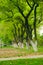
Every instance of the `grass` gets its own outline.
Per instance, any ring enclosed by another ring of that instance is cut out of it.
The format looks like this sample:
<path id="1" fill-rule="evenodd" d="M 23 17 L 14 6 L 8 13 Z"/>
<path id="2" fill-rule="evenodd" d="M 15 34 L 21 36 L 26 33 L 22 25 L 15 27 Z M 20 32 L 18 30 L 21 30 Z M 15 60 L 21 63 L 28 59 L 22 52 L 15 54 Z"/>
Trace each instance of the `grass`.
<path id="1" fill-rule="evenodd" d="M 30 49 L 25 49 L 27 48 L 22 49 L 18 48 L 8 47 L 0 48 L 0 58 L 7 57 L 17 57 L 18 55 L 18 57 L 22 56 L 35 55 L 39 54 L 43 54 L 43 46 L 39 46 L 38 48 L 38 52 L 34 52 L 31 46 Z"/>
<path id="2" fill-rule="evenodd" d="M 24 59 L 14 60 L 10 61 L 12 60 L 6 61 L 0 61 L 0 65 L 43 65 L 43 58 L 39 58 L 41 59 Z"/>

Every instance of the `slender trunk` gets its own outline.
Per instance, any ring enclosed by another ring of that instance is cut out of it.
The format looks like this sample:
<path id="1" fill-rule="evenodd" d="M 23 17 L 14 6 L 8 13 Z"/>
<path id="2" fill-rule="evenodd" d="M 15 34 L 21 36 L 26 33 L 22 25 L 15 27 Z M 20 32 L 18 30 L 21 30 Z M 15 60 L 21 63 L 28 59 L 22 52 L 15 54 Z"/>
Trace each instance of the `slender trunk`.
<path id="1" fill-rule="evenodd" d="M 21 27 L 21 42 L 23 43 L 24 36 L 23 25 Z"/>
<path id="2" fill-rule="evenodd" d="M 34 9 L 34 30 L 35 40 L 37 40 L 36 28 L 36 6 Z"/>
<path id="3" fill-rule="evenodd" d="M 29 41 L 29 36 L 30 30 L 29 32 L 30 28 L 29 30 L 28 18 L 25 18 L 25 26 L 26 38 L 26 48 L 29 49 L 29 44 L 28 39 Z"/>
<path id="4" fill-rule="evenodd" d="M 19 40 L 18 44 L 19 48 L 24 48 L 23 41 L 23 27 L 21 25 L 21 29 L 18 29 L 19 39 Z M 20 32 L 21 30 L 21 34 Z"/>
<path id="5" fill-rule="evenodd" d="M 29 42 L 26 42 L 26 49 L 29 49 L 30 47 Z"/>
<path id="6" fill-rule="evenodd" d="M 34 10 L 34 32 L 35 38 L 35 42 L 34 42 L 31 40 L 30 42 L 34 50 L 34 51 L 38 51 L 37 46 L 37 38 L 36 27 L 36 13 L 37 15 L 36 10 L 38 6 L 36 3 Z"/>
<path id="7" fill-rule="evenodd" d="M 29 37 L 32 41 L 32 29 L 30 24 L 30 30 Z"/>
<path id="8" fill-rule="evenodd" d="M 33 42 L 31 39 L 30 42 L 34 51 L 37 52 L 38 51 L 37 46 L 37 41 Z"/>
<path id="9" fill-rule="evenodd" d="M 38 4 L 36 4 L 34 10 L 34 30 L 35 40 L 37 40 L 37 36 L 36 29 L 36 21 L 37 23 L 36 19 L 37 15 L 36 17 L 37 14 L 36 9 L 37 11 Z"/>
<path id="10" fill-rule="evenodd" d="M 19 48 L 24 48 L 24 46 L 22 42 L 20 40 L 18 43 Z"/>
<path id="11" fill-rule="evenodd" d="M 26 37 L 26 41 L 28 41 L 29 35 L 29 29 L 28 20 L 29 19 L 25 18 L 25 25 Z"/>

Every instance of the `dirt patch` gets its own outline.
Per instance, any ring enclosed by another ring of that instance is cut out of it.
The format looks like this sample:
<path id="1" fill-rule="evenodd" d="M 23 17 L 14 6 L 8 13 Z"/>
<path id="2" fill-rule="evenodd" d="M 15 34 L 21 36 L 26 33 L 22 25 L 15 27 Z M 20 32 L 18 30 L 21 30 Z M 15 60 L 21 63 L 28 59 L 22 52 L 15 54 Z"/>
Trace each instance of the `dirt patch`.
<path id="1" fill-rule="evenodd" d="M 39 55 L 43 53 L 37 53 L 39 52 L 35 53 L 35 52 L 30 53 L 27 51 L 16 49 L 0 49 L 0 58 L 4 58 L 11 57 L 18 57 L 23 56 L 21 57 L 28 56 Z"/>

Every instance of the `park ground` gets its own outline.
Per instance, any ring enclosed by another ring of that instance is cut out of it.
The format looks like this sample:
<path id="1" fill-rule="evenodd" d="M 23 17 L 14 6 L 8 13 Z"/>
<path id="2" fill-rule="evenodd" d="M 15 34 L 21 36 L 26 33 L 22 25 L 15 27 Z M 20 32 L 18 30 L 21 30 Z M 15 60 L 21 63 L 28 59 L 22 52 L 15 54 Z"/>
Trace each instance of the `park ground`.
<path id="1" fill-rule="evenodd" d="M 43 57 L 40 57 L 38 58 L 38 57 L 37 58 L 34 58 L 35 56 L 37 56 L 37 55 L 40 56 L 41 55 L 43 56 L 43 46 L 38 46 L 38 51 L 36 52 L 33 51 L 32 47 L 30 47 L 30 49 L 26 49 L 25 47 L 24 49 L 20 49 L 20 48 L 13 48 L 14 47 L 8 46 L 8 47 L 0 48 L 0 65 L 36 65 L 37 64 L 37 65 L 43 65 Z M 9 60 L 9 58 L 13 58 Z M 31 59 L 31 56 L 33 56 Z M 7 61 L 6 58 L 8 58 Z M 14 58 L 17 58 L 17 59 L 14 59 Z M 29 56 L 30 58 L 28 58 Z M 36 55 L 34 56 L 34 55 Z M 17 58 L 18 57 L 18 58 Z M 20 57 L 21 57 L 21 58 Z M 25 58 L 24 58 L 25 57 Z M 27 57 L 27 58 L 26 57 Z M 1 60 L 2 59 L 2 60 Z"/>
<path id="2" fill-rule="evenodd" d="M 18 57 L 22 56 L 22 57 L 26 56 L 30 56 L 39 55 L 43 55 L 43 46 L 38 46 L 38 51 L 36 52 L 34 52 L 31 46 L 30 49 L 25 49 L 27 48 L 22 49 L 18 48 L 14 48 L 10 46 L 11 47 L 8 47 L 0 48 L 0 58 L 4 58 L 13 57 Z"/>

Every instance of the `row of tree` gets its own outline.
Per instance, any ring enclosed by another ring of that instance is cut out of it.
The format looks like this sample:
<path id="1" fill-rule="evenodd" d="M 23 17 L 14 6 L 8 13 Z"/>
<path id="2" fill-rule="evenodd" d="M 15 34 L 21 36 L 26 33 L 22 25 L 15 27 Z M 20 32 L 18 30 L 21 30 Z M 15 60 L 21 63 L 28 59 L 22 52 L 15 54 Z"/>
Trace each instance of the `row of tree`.
<path id="1" fill-rule="evenodd" d="M 34 1 L 36 0 L 5 0 L 7 1 L 3 0 L 0 0 L 0 27 L 1 25 L 0 29 L 1 29 L 0 33 L 2 36 L 1 36 L 0 37 L 3 41 L 4 39 L 5 44 L 7 39 L 7 44 L 8 42 L 12 43 L 12 41 L 17 43 L 17 45 L 20 41 L 21 45 L 25 39 L 26 41 L 26 42 L 27 47 L 30 43 L 31 44 L 35 52 L 36 50 L 37 52 L 37 29 L 36 31 L 37 27 L 40 27 L 38 26 L 43 20 L 43 8 L 42 4 L 43 6 L 43 1 L 41 0 L 40 1 L 38 0 Z M 5 35 L 2 35 L 3 33 L 4 30 L 4 34 Z M 34 41 L 33 38 L 33 34 L 34 36 Z M 3 28 L 4 26 L 4 29 Z M 6 39 L 6 40 L 5 41 L 5 39 Z M 2 33 L 1 33 L 1 32 L 2 32 Z"/>

